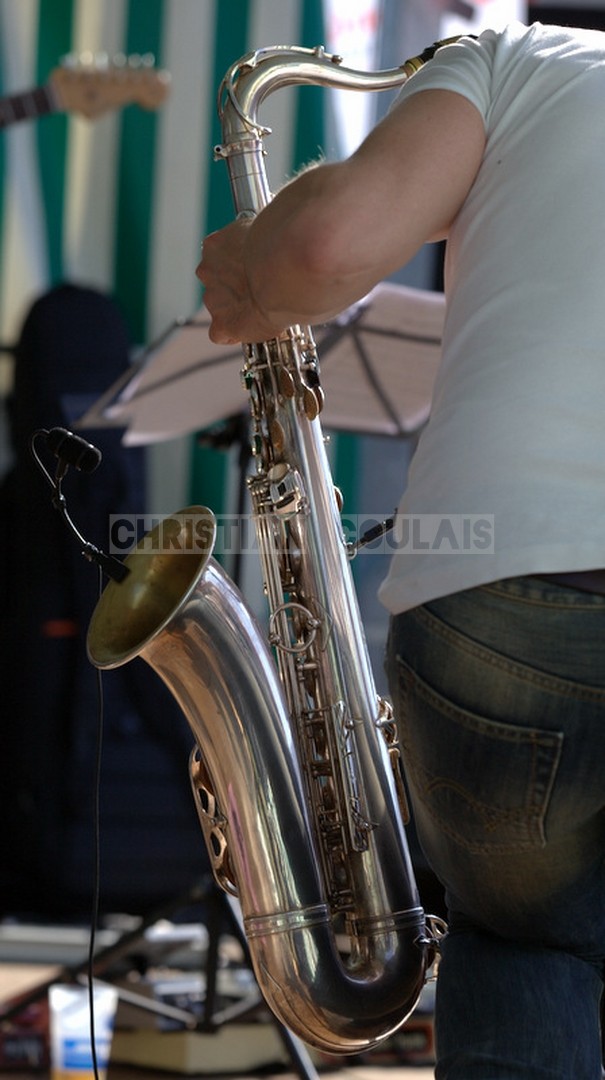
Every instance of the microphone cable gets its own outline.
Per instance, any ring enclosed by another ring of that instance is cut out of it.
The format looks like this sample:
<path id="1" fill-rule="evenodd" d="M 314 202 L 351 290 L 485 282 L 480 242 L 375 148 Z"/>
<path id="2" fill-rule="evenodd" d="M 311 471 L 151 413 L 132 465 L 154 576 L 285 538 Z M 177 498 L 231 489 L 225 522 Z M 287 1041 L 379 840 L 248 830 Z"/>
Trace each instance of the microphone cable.
<path id="1" fill-rule="evenodd" d="M 96 668 L 97 708 L 97 716 L 92 788 L 93 794 L 93 810 L 92 815 L 93 857 L 92 895 L 87 963 L 89 1022 L 93 1071 L 95 1080 L 99 1080 L 99 1075 L 96 1045 L 96 1032 L 94 998 L 94 960 L 100 905 L 101 851 L 100 807 L 101 769 L 104 732 L 104 689 L 101 669 Z M 98 566 L 98 598 L 100 599 L 103 588 L 102 569 Z"/>
<path id="2" fill-rule="evenodd" d="M 102 551 L 84 538 L 69 515 L 61 484 L 70 465 L 84 473 L 93 473 L 103 457 L 97 447 L 66 429 L 59 428 L 39 429 L 30 437 L 30 449 L 37 465 L 53 491 L 52 503 L 79 544 L 84 557 L 97 564 L 99 600 L 103 590 L 103 572 L 114 581 L 122 582 L 130 572 L 123 563 Z M 93 858 L 92 893 L 87 961 L 87 983 L 89 1011 L 89 1025 L 93 1073 L 95 1080 L 99 1080 L 94 1001 L 94 960 L 100 908 L 101 851 L 100 820 L 100 798 L 102 755 L 104 732 L 104 689 L 101 669 L 95 669 L 97 694 L 97 716 L 93 771 L 92 847 Z M 42 461 L 38 448 L 41 440 L 58 461 L 54 478 Z"/>

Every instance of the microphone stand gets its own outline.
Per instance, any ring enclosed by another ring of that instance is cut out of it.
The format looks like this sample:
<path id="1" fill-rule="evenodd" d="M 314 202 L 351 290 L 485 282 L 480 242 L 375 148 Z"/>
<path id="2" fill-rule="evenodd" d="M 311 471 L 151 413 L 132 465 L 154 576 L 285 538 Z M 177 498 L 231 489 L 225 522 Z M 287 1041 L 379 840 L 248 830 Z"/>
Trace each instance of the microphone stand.
<path id="1" fill-rule="evenodd" d="M 61 480 L 60 477 L 54 485 L 54 493 L 52 499 L 52 504 L 59 513 L 69 529 L 81 546 L 81 553 L 88 561 L 96 563 L 109 578 L 119 583 L 126 579 L 129 573 L 128 567 L 115 558 L 105 553 L 83 537 L 68 513 L 66 500 L 61 488 Z"/>

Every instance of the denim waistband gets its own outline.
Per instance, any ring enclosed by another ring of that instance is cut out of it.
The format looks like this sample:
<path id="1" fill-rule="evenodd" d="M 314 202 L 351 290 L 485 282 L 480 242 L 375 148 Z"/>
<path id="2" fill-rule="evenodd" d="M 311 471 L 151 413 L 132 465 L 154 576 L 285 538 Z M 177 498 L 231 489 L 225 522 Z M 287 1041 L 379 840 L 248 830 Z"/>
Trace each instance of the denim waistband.
<path id="1" fill-rule="evenodd" d="M 605 569 L 595 569 L 591 570 L 562 573 L 533 575 L 541 580 L 558 585 L 583 591 L 605 595 Z"/>

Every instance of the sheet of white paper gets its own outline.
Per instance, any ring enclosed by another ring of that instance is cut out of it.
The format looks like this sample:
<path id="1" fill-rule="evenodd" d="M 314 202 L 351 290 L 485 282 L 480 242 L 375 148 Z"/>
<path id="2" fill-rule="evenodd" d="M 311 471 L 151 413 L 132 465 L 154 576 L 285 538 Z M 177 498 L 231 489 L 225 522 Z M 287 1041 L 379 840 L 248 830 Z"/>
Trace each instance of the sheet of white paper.
<path id="1" fill-rule="evenodd" d="M 321 423 L 328 429 L 370 434 L 402 435 L 417 431 L 428 419 L 434 381 L 440 358 L 445 302 L 443 294 L 382 282 L 362 303 L 314 332 L 318 347 L 321 383 L 326 399 Z M 101 422 L 125 427 L 124 443 L 128 445 L 148 444 L 177 437 L 205 429 L 246 408 L 248 398 L 241 381 L 243 350 L 213 344 L 208 337 L 209 315 L 203 306 L 191 319 L 176 321 L 136 364 L 130 377 L 111 387 L 81 419 L 77 427 L 96 426 Z"/>

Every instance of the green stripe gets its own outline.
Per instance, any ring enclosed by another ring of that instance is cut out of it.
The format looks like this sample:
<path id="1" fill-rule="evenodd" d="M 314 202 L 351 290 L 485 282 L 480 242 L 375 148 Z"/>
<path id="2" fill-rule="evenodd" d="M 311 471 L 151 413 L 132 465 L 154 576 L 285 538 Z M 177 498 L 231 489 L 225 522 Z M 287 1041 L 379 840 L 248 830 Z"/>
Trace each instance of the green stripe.
<path id="1" fill-rule="evenodd" d="M 63 226 L 65 202 L 65 184 L 67 153 L 67 115 L 57 114 L 42 120 L 36 126 L 36 134 L 49 264 L 50 285 L 56 283 L 63 278 Z M 36 75 L 37 86 L 47 82 L 51 73 L 70 50 L 73 19 L 73 0 L 40 0 L 38 27 Z"/>
<path id="2" fill-rule="evenodd" d="M 248 51 L 248 30 L 250 14 L 250 0 L 218 0 L 215 25 L 213 85 L 217 90 L 225 73 L 232 63 Z M 192 501 L 207 505 L 217 513 L 225 511 L 225 489 L 227 481 L 227 460 L 225 452 L 201 446 L 194 440 L 191 467 L 191 483 Z M 218 161 L 210 165 L 206 214 L 205 233 L 211 232 L 233 220 L 234 209 L 225 162 Z M 217 110 L 213 108 L 211 145 L 218 144 L 223 140 Z"/>
<path id="3" fill-rule="evenodd" d="M 223 77 L 230 66 L 248 51 L 248 30 L 251 4 L 249 0 L 218 0 L 215 27 L 213 85 L 217 91 Z M 207 205 L 206 232 L 210 232 L 230 222 L 234 216 L 234 208 L 225 164 L 218 160 L 210 169 Z M 211 136 L 213 146 L 222 143 L 222 134 L 217 110 L 213 108 Z"/>
<path id="4" fill-rule="evenodd" d="M 324 130 L 325 108 L 325 90 L 319 87 L 301 87 L 298 92 L 295 152 L 295 163 L 298 168 L 321 155 L 325 134 Z M 353 513 L 357 502 L 359 441 L 356 436 L 340 433 L 331 435 L 331 463 L 335 484 L 343 494 L 345 512 Z M 323 45 L 325 41 L 325 30 L 323 18 L 323 6 L 320 0 L 307 0 L 303 7 L 300 43 L 307 47 Z"/>
<path id="5" fill-rule="evenodd" d="M 124 109 L 121 115 L 121 131 L 117 190 L 115 292 L 127 316 L 135 341 L 144 342 L 147 337 L 147 299 L 149 255 L 152 231 L 154 164 L 157 130 L 157 111 L 149 110 L 133 105 Z M 125 48 L 129 55 L 151 53 L 155 56 L 156 67 L 161 67 L 161 47 L 164 0 L 130 0 L 129 5 Z"/>
<path id="6" fill-rule="evenodd" d="M 359 437 L 355 435 L 346 433 L 341 433 L 332 437 L 333 449 L 333 459 L 332 466 L 335 483 L 343 495 L 343 508 L 345 513 L 357 513 L 358 485 L 359 470 L 358 466 L 359 446 Z"/>
<path id="7" fill-rule="evenodd" d="M 294 169 L 298 169 L 321 155 L 324 139 L 324 90 L 320 87 L 299 87 L 296 93 L 295 134 L 293 152 L 294 159 L 293 164 Z M 302 8 L 299 44 L 308 48 L 324 44 L 323 0 L 305 0 Z"/>

